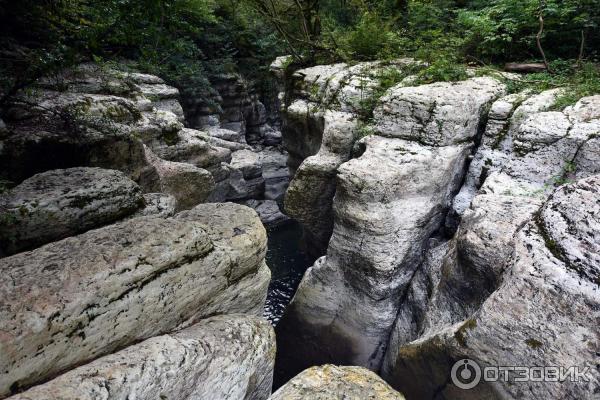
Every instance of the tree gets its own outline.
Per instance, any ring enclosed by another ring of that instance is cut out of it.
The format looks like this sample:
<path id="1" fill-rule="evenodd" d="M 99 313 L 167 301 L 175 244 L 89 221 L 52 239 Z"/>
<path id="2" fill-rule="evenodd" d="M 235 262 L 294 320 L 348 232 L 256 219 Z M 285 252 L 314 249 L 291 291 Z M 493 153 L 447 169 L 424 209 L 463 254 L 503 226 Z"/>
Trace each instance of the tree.
<path id="1" fill-rule="evenodd" d="M 285 42 L 288 49 L 297 60 L 301 61 L 304 59 L 303 50 L 307 50 L 310 55 L 314 55 L 315 50 L 320 49 L 319 42 L 321 30 L 321 25 L 319 12 L 320 6 L 320 0 L 248 0 L 249 2 L 260 15 L 271 23 Z"/>

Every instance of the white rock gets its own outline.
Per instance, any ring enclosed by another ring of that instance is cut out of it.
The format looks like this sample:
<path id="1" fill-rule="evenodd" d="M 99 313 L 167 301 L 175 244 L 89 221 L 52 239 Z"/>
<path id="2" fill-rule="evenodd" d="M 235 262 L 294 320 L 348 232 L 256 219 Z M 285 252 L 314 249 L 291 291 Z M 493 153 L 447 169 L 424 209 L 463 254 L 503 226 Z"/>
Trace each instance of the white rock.
<path id="1" fill-rule="evenodd" d="M 489 366 L 520 366 L 533 367 L 544 366 L 577 367 L 582 371 L 587 368 L 586 379 L 554 385 L 540 381 L 515 382 L 513 375 L 508 382 L 503 378 L 492 384 L 483 382 L 469 392 L 473 398 L 517 398 L 528 399 L 551 398 L 571 398 L 592 399 L 600 386 L 600 373 L 595 366 L 597 355 L 597 324 L 600 295 L 598 291 L 598 265 L 593 248 L 597 246 L 598 221 L 595 212 L 600 200 L 600 182 L 596 176 L 559 189 L 546 204 L 540 216 L 525 224 L 515 236 L 512 256 L 502 282 L 476 312 L 467 319 L 442 329 L 428 333 L 398 349 L 394 369 L 384 372 L 385 378 L 408 396 L 416 398 L 429 398 L 437 394 L 449 399 L 464 399 L 465 391 L 457 388 L 448 379 L 453 362 L 466 358 L 477 362 L 481 368 Z M 578 252 L 592 245 L 591 251 Z M 592 212 L 580 212 L 587 209 Z"/>
<path id="2" fill-rule="evenodd" d="M 525 119 L 514 134 L 514 150 L 521 153 L 527 153 L 544 147 L 550 145 L 567 136 L 572 125 L 566 115 L 561 112 L 541 112 L 533 115 Z"/>
<path id="3" fill-rule="evenodd" d="M 265 321 L 256 317 L 228 315 L 209 318 L 179 332 L 151 338 L 72 370 L 48 382 L 9 398 L 11 400 L 87 400 L 133 398 L 141 400 L 170 399 L 248 399 L 265 400 L 270 395 L 275 351 L 275 337 L 271 326 Z"/>
<path id="4" fill-rule="evenodd" d="M 474 139 L 479 131 L 479 125 L 491 102 L 500 96 L 505 90 L 503 84 L 492 78 L 473 78 L 466 81 L 453 83 L 438 83 L 413 87 L 395 87 L 389 90 L 381 100 L 381 105 L 374 111 L 375 131 L 380 135 L 418 141 L 424 144 L 442 146 L 461 143 Z"/>
<path id="5" fill-rule="evenodd" d="M 152 101 L 156 101 L 161 100 L 179 98 L 179 90 L 173 87 L 169 86 L 165 84 L 154 83 L 150 84 L 146 83 L 138 83 L 137 85 L 143 95 Z"/>
<path id="6" fill-rule="evenodd" d="M 146 338 L 183 328 L 209 316 L 230 313 L 261 314 L 271 273 L 264 262 L 266 250 L 266 233 L 255 212 L 248 208 L 233 204 L 200 205 L 172 219 L 140 217 L 49 244 L 36 250 L 0 260 L 0 271 L 5 278 L 0 285 L 0 296 L 3 300 L 0 317 L 0 395 L 6 395 L 12 390 L 26 387 L 52 377 L 62 371 Z"/>
<path id="7" fill-rule="evenodd" d="M 132 214 L 144 205 L 141 191 L 138 185 L 119 171 L 96 168 L 72 168 L 61 170 L 52 170 L 32 177 L 0 196 L 0 218 L 4 221 L 0 226 L 0 249 L 9 254 L 29 249 L 111 223 Z"/>
<path id="8" fill-rule="evenodd" d="M 312 253 L 316 255 L 323 254 L 332 232 L 333 226 L 332 201 L 336 188 L 335 178 L 339 166 L 350 159 L 353 144 L 356 139 L 357 121 L 353 114 L 342 112 L 327 111 L 324 115 L 324 127 L 320 150 L 316 155 L 306 158 L 299 167 L 287 190 L 285 200 L 285 212 L 304 225 L 305 238 Z"/>
<path id="9" fill-rule="evenodd" d="M 189 209 L 205 201 L 214 189 L 215 185 L 213 176 L 206 170 L 187 163 L 174 162 L 162 160 L 158 157 L 148 148 L 144 145 L 146 160 L 153 168 L 156 175 L 151 176 L 146 181 L 144 176 L 140 184 L 147 188 L 152 188 L 156 191 L 169 194 L 176 198 L 176 211 Z"/>
<path id="10" fill-rule="evenodd" d="M 326 256 L 320 259 L 307 271 L 293 300 L 277 328 L 281 365 L 290 368 L 287 375 L 307 366 L 333 361 L 344 364 L 361 365 L 373 370 L 378 370 L 398 308 L 398 304 L 420 261 L 424 243 L 440 224 L 452 193 L 460 181 L 469 146 L 428 147 L 409 141 L 372 136 L 364 139 L 366 150 L 361 157 L 342 164 L 338 171 L 337 188 L 334 204 L 335 223 Z"/>

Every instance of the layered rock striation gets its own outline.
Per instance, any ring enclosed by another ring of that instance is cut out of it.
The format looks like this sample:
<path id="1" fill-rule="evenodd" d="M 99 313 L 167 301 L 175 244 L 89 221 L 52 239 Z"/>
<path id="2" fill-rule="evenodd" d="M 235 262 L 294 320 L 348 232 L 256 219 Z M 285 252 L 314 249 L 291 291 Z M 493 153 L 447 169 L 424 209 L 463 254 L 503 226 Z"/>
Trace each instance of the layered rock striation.
<path id="1" fill-rule="evenodd" d="M 288 211 L 303 223 L 309 241 L 326 253 L 306 273 L 293 300 L 277 328 L 279 383 L 310 366 L 328 363 L 362 366 L 381 373 L 384 379 L 410 398 L 526 398 L 555 397 L 592 398 L 600 389 L 597 370 L 593 368 L 600 342 L 596 330 L 598 296 L 596 248 L 598 150 L 596 141 L 600 131 L 600 96 L 587 97 L 562 111 L 550 110 L 561 90 L 507 94 L 501 77 L 474 77 L 462 82 L 417 85 L 408 77 L 378 97 L 371 121 L 362 122 L 360 107 L 347 107 L 343 91 L 355 81 L 369 82 L 365 69 L 377 70 L 371 63 L 349 67 L 342 64 L 299 70 L 287 87 L 288 108 L 283 121 L 284 142 L 290 153 L 290 168 L 296 171 L 285 201 Z M 514 382 L 514 376 L 465 392 L 450 381 L 451 366 L 463 358 L 475 359 L 481 366 L 530 365 L 589 366 L 590 380 L 558 387 L 546 384 Z"/>
<path id="2" fill-rule="evenodd" d="M 187 121 L 180 103 L 179 91 L 155 76 L 108 69 L 92 64 L 84 64 L 37 82 L 33 91 L 19 94 L 5 109 L 6 131 L 0 139 L 0 177 L 15 185 L 38 173 L 54 169 L 78 167 L 95 167 L 120 170 L 139 185 L 144 193 L 164 192 L 175 197 L 177 210 L 184 210 L 206 201 L 280 200 L 289 182 L 284 153 L 273 140 L 269 141 L 264 131 L 278 132 L 268 124 L 266 110 L 256 98 L 232 89 L 228 102 L 232 105 L 222 109 L 215 123 L 204 125 L 193 124 L 193 107 L 187 109 Z M 233 130 L 234 108 L 250 106 L 254 111 L 238 111 L 243 114 L 256 114 L 246 132 L 245 123 Z M 250 177 L 237 162 L 248 152 L 255 154 L 258 171 Z M 226 79 L 224 85 L 238 85 Z M 187 123 L 202 130 L 186 128 Z M 236 97 L 240 104 L 234 107 Z"/>
<path id="3" fill-rule="evenodd" d="M 459 190 L 469 157 L 477 140 L 491 104 L 504 90 L 500 82 L 490 78 L 475 78 L 464 82 L 407 87 L 400 86 L 390 89 L 374 112 L 376 134 L 358 141 L 359 157 L 334 166 L 331 171 L 333 205 L 333 232 L 325 255 L 307 272 L 289 309 L 278 328 L 278 339 L 283 344 L 280 356 L 283 364 L 303 366 L 331 362 L 360 365 L 378 370 L 384 355 L 389 335 L 407 288 L 420 263 L 429 238 L 441 229 L 454 194 Z M 301 165 L 291 184 L 286 201 L 290 199 L 293 189 L 304 185 L 314 188 L 314 181 L 301 173 L 313 159 L 308 157 Z M 292 342 L 297 342 L 290 354 L 285 351 Z M 314 194 L 312 190 L 303 197 L 310 200 Z M 349 139 L 348 148 L 354 147 L 354 142 Z"/>
<path id="4" fill-rule="evenodd" d="M 131 398 L 150 400 L 163 398 L 176 399 L 216 399 L 265 400 L 271 391 L 272 375 L 275 351 L 274 333 L 268 322 L 256 317 L 232 315 L 211 317 L 179 332 L 151 338 L 72 370 L 46 383 L 9 398 L 11 400 L 93 400 L 111 398 Z"/>
<path id="5" fill-rule="evenodd" d="M 94 168 L 73 168 L 62 170 L 54 170 L 35 175 L 0 196 L 0 253 L 10 254 L 32 248 L 114 222 L 127 216 L 144 207 L 145 203 L 139 186 L 119 171 Z"/>
<path id="6" fill-rule="evenodd" d="M 145 339 L 188 327 L 205 318 L 215 315 L 238 313 L 261 315 L 270 279 L 270 272 L 264 261 L 266 249 L 266 233 L 255 212 L 247 207 L 227 203 L 201 205 L 174 218 L 140 217 L 81 234 L 0 260 L 0 269 L 6 278 L 0 288 L 3 305 L 0 311 L 0 350 L 3 355 L 1 360 L 0 395 L 5 395 L 48 379 L 66 370 Z"/>

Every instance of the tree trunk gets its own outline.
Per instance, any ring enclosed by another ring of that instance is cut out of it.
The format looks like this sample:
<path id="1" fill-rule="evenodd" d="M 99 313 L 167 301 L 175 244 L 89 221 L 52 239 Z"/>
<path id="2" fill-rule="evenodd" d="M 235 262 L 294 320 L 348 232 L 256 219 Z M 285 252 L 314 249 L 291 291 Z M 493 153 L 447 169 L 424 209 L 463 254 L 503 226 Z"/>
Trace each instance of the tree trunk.
<path id="1" fill-rule="evenodd" d="M 545 6 L 545 0 L 540 0 L 539 17 L 539 30 L 536 36 L 536 40 L 538 49 L 542 57 L 545 66 L 547 71 L 551 72 L 545 53 L 541 44 L 541 38 L 544 31 L 544 24 L 543 13 Z"/>
<path id="2" fill-rule="evenodd" d="M 585 32 L 582 28 L 581 32 L 581 36 L 580 49 L 577 64 L 579 66 L 581 66 L 583 61 L 585 46 Z"/>
<path id="3" fill-rule="evenodd" d="M 542 72 L 546 70 L 546 65 L 542 63 L 508 63 L 504 66 L 505 71 L 512 72 L 529 73 Z"/>

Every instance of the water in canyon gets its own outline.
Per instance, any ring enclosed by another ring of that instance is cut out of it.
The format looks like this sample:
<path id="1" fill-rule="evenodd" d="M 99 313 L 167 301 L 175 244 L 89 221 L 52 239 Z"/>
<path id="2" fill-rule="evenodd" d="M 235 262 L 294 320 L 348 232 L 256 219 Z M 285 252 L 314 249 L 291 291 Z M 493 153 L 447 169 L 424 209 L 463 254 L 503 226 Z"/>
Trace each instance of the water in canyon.
<path id="1" fill-rule="evenodd" d="M 281 319 L 286 307 L 290 302 L 299 284 L 306 269 L 312 265 L 315 259 L 304 252 L 300 247 L 300 239 L 302 235 L 302 230 L 298 222 L 293 221 L 280 226 L 268 229 L 268 248 L 266 261 L 272 272 L 272 278 L 263 315 L 274 325 Z"/>

